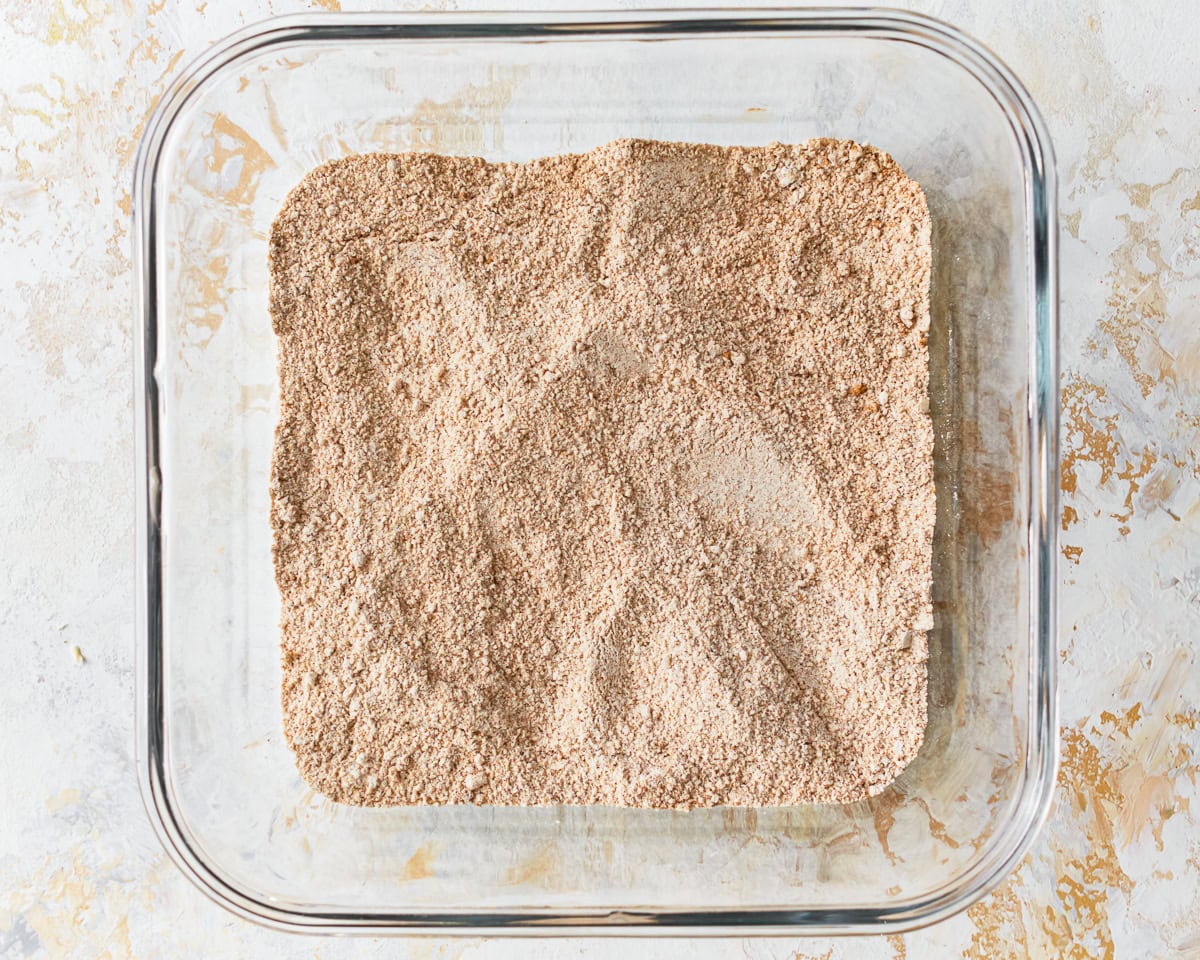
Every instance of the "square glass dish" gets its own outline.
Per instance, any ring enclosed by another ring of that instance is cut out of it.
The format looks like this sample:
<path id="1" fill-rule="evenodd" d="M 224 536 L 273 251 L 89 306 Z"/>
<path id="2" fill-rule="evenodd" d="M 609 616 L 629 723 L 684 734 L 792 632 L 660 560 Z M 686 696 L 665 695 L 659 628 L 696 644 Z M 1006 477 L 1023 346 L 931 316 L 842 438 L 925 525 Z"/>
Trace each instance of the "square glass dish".
<path id="1" fill-rule="evenodd" d="M 1024 852 L 1047 808 L 1055 773 L 1056 233 L 1053 160 L 1045 129 L 1026 93 L 1003 65 L 975 42 L 937 21 L 891 10 L 808 11 L 308 16 L 274 20 L 233 35 L 187 68 L 160 101 L 142 140 L 133 187 L 137 318 L 139 766 L 148 813 L 172 858 L 212 897 L 243 916 L 288 929 L 334 932 L 789 934 L 894 931 L 934 921 L 963 908 L 1001 880 Z M 751 145 L 821 136 L 852 138 L 887 149 L 926 190 L 934 224 L 930 402 L 936 436 L 935 628 L 930 638 L 929 725 L 920 755 L 881 796 L 851 805 L 670 811 L 593 807 L 475 807 L 353 808 L 327 802 L 302 782 L 281 732 L 278 601 L 270 552 L 267 481 L 278 406 L 275 345 L 268 316 L 267 232 L 287 193 L 311 166 L 355 152 L 429 150 L 507 160 L 586 150 L 621 136 Z"/>

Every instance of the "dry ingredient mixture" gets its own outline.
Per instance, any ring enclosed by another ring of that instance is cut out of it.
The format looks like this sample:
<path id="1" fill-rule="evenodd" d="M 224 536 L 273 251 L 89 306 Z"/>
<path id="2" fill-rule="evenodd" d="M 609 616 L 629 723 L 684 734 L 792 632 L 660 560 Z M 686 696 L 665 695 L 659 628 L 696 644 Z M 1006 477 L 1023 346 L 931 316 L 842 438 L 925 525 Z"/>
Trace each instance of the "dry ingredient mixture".
<path id="1" fill-rule="evenodd" d="M 624 140 L 581 154 L 515 164 L 423 154 L 359 156 L 319 166 L 290 195 L 271 232 L 272 319 L 280 344 L 281 405 L 272 482 L 274 557 L 282 599 L 284 731 L 306 781 L 332 799 L 352 803 L 612 804 L 663 807 L 850 801 L 881 791 L 916 754 L 925 725 L 934 494 L 928 392 L 930 221 L 922 192 L 886 153 L 843 140 L 742 148 Z"/>

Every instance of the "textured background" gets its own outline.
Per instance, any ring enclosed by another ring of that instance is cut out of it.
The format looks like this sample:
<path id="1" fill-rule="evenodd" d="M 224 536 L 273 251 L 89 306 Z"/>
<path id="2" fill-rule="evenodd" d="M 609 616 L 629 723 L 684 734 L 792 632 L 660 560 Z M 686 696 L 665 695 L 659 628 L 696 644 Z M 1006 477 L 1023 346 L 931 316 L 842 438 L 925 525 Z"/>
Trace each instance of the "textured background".
<path id="1" fill-rule="evenodd" d="M 1063 554 L 1061 608 L 1062 768 L 1051 821 L 1015 875 L 988 898 L 943 924 L 910 935 L 843 941 L 610 942 L 344 941 L 295 938 L 258 929 L 209 904 L 164 857 L 143 814 L 133 773 L 133 455 L 128 184 L 137 137 L 155 99 L 180 63 L 239 25 L 306 5 L 235 0 L 85 2 L 0 0 L 0 657 L 0 957 L 477 957 L 642 955 L 660 957 L 1200 957 L 1200 804 L 1193 808 L 1200 768 L 1200 685 L 1192 642 L 1200 626 L 1200 170 L 1200 20 L 1193 4 L 1158 0 L 1018 0 L 1010 5 L 928 0 L 914 6 L 963 27 L 996 50 L 1025 81 L 1050 122 L 1062 179 Z"/>

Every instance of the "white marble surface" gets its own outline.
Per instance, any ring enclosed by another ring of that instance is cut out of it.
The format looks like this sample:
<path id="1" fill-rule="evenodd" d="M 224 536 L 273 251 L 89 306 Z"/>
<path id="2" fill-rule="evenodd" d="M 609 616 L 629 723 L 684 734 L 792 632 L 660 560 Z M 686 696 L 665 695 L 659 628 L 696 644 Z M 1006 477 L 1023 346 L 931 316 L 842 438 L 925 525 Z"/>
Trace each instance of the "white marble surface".
<path id="1" fill-rule="evenodd" d="M 206 901 L 164 857 L 145 819 L 133 774 L 133 455 L 128 184 L 137 135 L 156 97 L 182 61 L 241 24 L 306 7 L 299 2 L 129 0 L 38 3 L 0 1 L 0 600 L 0 957 L 523 957 L 527 956 L 824 957 L 1200 957 L 1200 757 L 1200 687 L 1193 644 L 1200 631 L 1200 174 L 1200 18 L 1190 2 L 1074 0 L 997 4 L 928 0 L 914 6 L 961 26 L 994 48 L 1024 80 L 1049 120 L 1062 176 L 1063 530 L 1061 665 L 1063 766 L 1051 821 L 1015 875 L 992 895 L 948 922 L 900 937 L 842 940 L 659 942 L 330 940 L 289 936 L 253 927 Z"/>

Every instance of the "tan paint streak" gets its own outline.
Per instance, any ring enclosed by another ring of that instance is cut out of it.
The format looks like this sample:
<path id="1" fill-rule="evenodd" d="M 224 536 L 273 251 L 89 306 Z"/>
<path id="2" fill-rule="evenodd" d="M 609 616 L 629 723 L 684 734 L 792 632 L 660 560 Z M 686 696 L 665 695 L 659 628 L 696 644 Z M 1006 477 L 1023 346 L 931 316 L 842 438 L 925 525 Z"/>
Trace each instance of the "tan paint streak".
<path id="1" fill-rule="evenodd" d="M 407 960 L 459 960 L 471 946 L 470 940 L 464 944 L 429 941 L 418 938 L 410 938 L 402 942 L 406 945 L 402 949 L 402 956 Z M 325 960 L 323 956 L 315 955 L 313 960 Z"/>
<path id="2" fill-rule="evenodd" d="M 1013 888 L 1013 882 L 1010 878 L 986 899 L 967 908 L 967 915 L 973 926 L 970 943 L 962 954 L 963 960 L 1016 960 L 1030 957 L 1029 940 L 1025 923 L 1025 905 Z M 1030 910 L 1036 909 L 1030 904 Z"/>
<path id="3" fill-rule="evenodd" d="M 1108 916 L 1108 898 L 1112 889 L 1128 893 L 1133 883 L 1121 868 L 1114 844 L 1112 816 L 1120 808 L 1121 798 L 1112 765 L 1103 758 L 1095 744 L 1077 727 L 1063 730 L 1062 764 L 1059 779 L 1060 795 L 1077 813 L 1088 839 L 1088 848 L 1082 857 L 1057 853 L 1055 896 L 1058 902 L 1056 910 L 1047 910 L 1044 930 L 1061 957 L 1083 959 L 1096 957 L 1113 958 L 1114 950 Z M 1092 940 L 1100 952 L 1092 951 Z M 1086 930 L 1087 940 L 1079 937 Z"/>
<path id="4" fill-rule="evenodd" d="M 1089 132 L 1085 160 L 1073 179 L 1077 182 L 1098 185 L 1110 182 L 1123 138 L 1138 134 L 1148 121 L 1152 130 L 1155 120 L 1162 110 L 1162 91 L 1145 88 L 1134 90 L 1120 81 L 1117 73 L 1110 69 L 1111 59 L 1107 48 L 1109 43 L 1121 43 L 1119 35 L 1106 42 L 1097 16 L 1089 15 L 1086 21 L 1089 33 L 1085 35 L 1072 31 L 1074 42 L 1072 52 L 1078 68 L 1088 74 L 1087 103 L 1105 103 L 1105 122 Z M 1067 95 L 1059 100 L 1059 110 L 1072 111 L 1077 110 L 1078 98 Z M 1046 80 L 1059 80 L 1062 74 L 1056 70 Z M 1058 83 L 1065 93 L 1069 85 Z"/>
<path id="5" fill-rule="evenodd" d="M 53 379 L 66 376 L 66 358 L 72 350 L 78 352 L 83 349 L 86 341 L 81 342 L 74 324 L 77 319 L 66 308 L 65 296 L 59 284 L 45 281 L 34 286 L 18 280 L 15 284 L 17 295 L 28 304 L 26 333 L 28 340 L 44 357 L 46 375 Z M 92 359 L 90 351 L 79 359 L 86 361 Z"/>
<path id="6" fill-rule="evenodd" d="M 1107 483 L 1116 471 L 1117 440 L 1116 435 L 1118 418 L 1116 414 L 1101 416 L 1095 414 L 1093 408 L 1095 404 L 1107 402 L 1107 393 L 1105 389 L 1076 376 L 1062 390 L 1062 416 L 1065 438 L 1060 482 L 1062 491 L 1071 494 L 1076 492 L 1078 479 L 1077 468 L 1079 463 L 1090 462 L 1101 467 L 1100 485 Z"/>
<path id="7" fill-rule="evenodd" d="M 1011 880 L 985 901 L 967 910 L 977 929 L 965 956 L 977 958 L 1047 955 L 1084 960 L 1113 957 L 1115 950 L 1109 923 L 1109 897 L 1116 891 L 1128 894 L 1134 884 L 1119 865 L 1114 826 L 1121 825 L 1122 842 L 1126 842 L 1126 814 L 1133 824 L 1146 808 L 1158 808 L 1162 820 L 1174 813 L 1156 783 L 1146 787 L 1143 772 L 1136 769 L 1122 777 L 1124 770 L 1106 759 L 1080 726 L 1063 730 L 1062 765 L 1059 778 L 1060 815 L 1078 824 L 1085 832 L 1085 848 L 1078 852 L 1067 848 L 1059 841 L 1052 840 L 1056 882 L 1051 898 L 1026 901 L 1011 889 Z M 1120 714 L 1110 712 L 1098 721 L 1117 735 L 1136 728 L 1144 707 L 1136 704 Z M 1123 788 L 1132 786 L 1136 792 L 1130 797 Z M 1129 811 L 1130 805 L 1142 808 Z"/>
<path id="8" fill-rule="evenodd" d="M 255 384 L 257 385 L 242 385 L 240 389 L 241 395 L 238 407 L 239 412 L 246 413 L 257 410 L 258 411 L 268 411 L 273 388 L 269 385 Z"/>
<path id="9" fill-rule="evenodd" d="M 312 0 L 313 6 L 329 11 L 338 12 L 342 10 L 340 0 Z"/>
<path id="10" fill-rule="evenodd" d="M 1119 821 L 1122 844 L 1128 846 L 1138 838 L 1148 825 L 1157 849 L 1163 851 L 1162 831 L 1164 822 L 1174 815 L 1177 805 L 1172 778 L 1164 774 L 1150 775 L 1141 763 L 1134 762 L 1124 767 L 1117 775 L 1117 785 L 1124 798 L 1124 804 Z M 1186 803 L 1186 798 L 1179 802 Z"/>
<path id="11" fill-rule="evenodd" d="M 268 122 L 273 135 L 282 149 L 286 151 L 288 147 L 288 142 L 285 128 L 280 120 L 275 102 L 270 90 L 270 84 L 264 84 L 262 88 L 267 108 Z"/>
<path id="12" fill-rule="evenodd" d="M 276 165 L 265 149 L 246 131 L 221 112 L 213 116 L 211 134 L 213 142 L 208 166 L 211 173 L 219 176 L 227 164 L 237 159 L 241 160 L 237 182 L 223 193 L 224 198 L 231 203 L 241 205 L 253 202 L 260 177 L 267 170 Z"/>
<path id="13" fill-rule="evenodd" d="M 136 60 L 141 60 L 152 63 L 156 62 L 162 50 L 162 44 L 157 34 L 150 34 L 131 51 L 126 61 L 127 68 L 133 68 Z"/>
<path id="14" fill-rule="evenodd" d="M 45 43 L 51 46 L 66 44 L 82 45 L 111 13 L 111 8 L 108 4 L 90 3 L 73 3 L 68 6 L 61 0 L 55 0 L 49 5 L 50 12 Z"/>
<path id="15" fill-rule="evenodd" d="M 1101 320 L 1097 326 L 1111 338 L 1114 346 L 1129 368 L 1144 397 L 1148 397 L 1155 385 L 1166 379 L 1174 379 L 1173 358 L 1160 344 L 1156 330 L 1150 324 L 1158 325 L 1165 317 L 1165 297 L 1159 277 L 1145 274 L 1145 284 L 1127 303 L 1116 297 L 1110 297 L 1109 304 L 1115 311 L 1113 315 Z"/>
<path id="16" fill-rule="evenodd" d="M 957 849 L 960 845 L 948 833 L 943 822 L 934 817 L 927 803 L 923 798 L 915 797 L 915 802 L 924 810 L 929 822 L 930 834 L 937 840 L 952 848 Z"/>
<path id="17" fill-rule="evenodd" d="M 519 885 L 537 883 L 552 885 L 557 878 L 558 867 L 554 845 L 547 845 L 536 854 L 506 872 L 504 881 L 506 885 Z"/>
<path id="18" fill-rule="evenodd" d="M 1076 377 L 1062 389 L 1062 415 L 1064 427 L 1064 450 L 1061 463 L 1060 484 L 1064 493 L 1075 494 L 1078 486 L 1078 468 L 1081 463 L 1095 463 L 1101 468 L 1098 486 L 1103 487 L 1115 479 L 1126 484 L 1122 507 L 1108 514 L 1117 521 L 1120 535 L 1128 535 L 1135 512 L 1147 513 L 1162 505 L 1179 487 L 1181 465 L 1172 459 L 1163 459 L 1151 448 L 1129 453 L 1117 462 L 1121 445 L 1118 438 L 1118 413 L 1099 413 L 1108 402 L 1107 389 Z M 1078 511 L 1068 504 L 1063 510 L 1062 530 L 1078 520 Z M 1080 547 L 1064 548 L 1064 555 L 1077 562 Z"/>
<path id="19" fill-rule="evenodd" d="M 129 136 L 118 137 L 116 141 L 116 156 L 123 169 L 128 167 L 131 163 L 146 124 L 156 106 L 166 82 L 166 78 L 173 73 L 186 51 L 182 49 L 174 54 L 154 81 L 148 86 L 156 92 L 135 125 Z M 114 104 L 118 101 L 120 90 L 113 90 L 112 97 Z"/>
<path id="20" fill-rule="evenodd" d="M 45 802 L 46 809 L 52 813 L 56 813 L 67 807 L 78 805 L 81 801 L 81 795 L 79 790 L 75 788 L 66 788 L 53 797 L 48 798 Z"/>
<path id="21" fill-rule="evenodd" d="M 1159 468 L 1150 475 L 1140 489 L 1142 510 L 1147 513 L 1166 504 L 1181 485 L 1180 464 L 1173 462 L 1159 462 Z M 1137 490 L 1131 490 L 1129 500 Z"/>
<path id="22" fill-rule="evenodd" d="M 52 93 L 44 84 L 24 84 L 16 88 L 17 94 L 37 94 L 45 100 L 52 106 L 60 106 L 64 104 L 64 98 L 61 91 L 57 94 Z M 35 118 L 48 127 L 53 127 L 56 121 L 48 111 L 34 107 L 8 107 L 5 111 L 13 116 L 25 116 Z M 10 121 L 7 126 L 12 133 L 12 125 Z"/>
<path id="23" fill-rule="evenodd" d="M 229 290 L 227 283 L 229 264 L 227 256 L 218 255 L 199 262 L 189 261 L 184 268 L 185 311 L 184 320 L 189 324 L 201 327 L 209 331 L 203 346 L 218 332 L 225 315 L 221 305 Z M 209 250 L 220 249 L 225 233 L 225 225 L 214 220 L 202 246 Z"/>
<path id="24" fill-rule="evenodd" d="M 964 520 L 968 530 L 974 533 L 985 546 L 996 541 L 1014 518 L 1013 485 L 1011 464 L 1016 461 L 1018 453 L 1009 410 L 1001 410 L 996 422 L 989 424 L 988 429 L 1001 431 L 1007 443 L 1007 456 L 1002 458 L 990 447 L 982 432 L 984 427 L 974 419 L 963 423 L 960 440 L 965 455 L 963 485 L 965 489 L 962 506 Z"/>
<path id="25" fill-rule="evenodd" d="M 1200 728 L 1200 709 L 1194 708 L 1189 708 L 1183 711 L 1174 712 L 1167 714 L 1168 721 L 1173 725 L 1189 730 L 1195 730 Z"/>
<path id="26" fill-rule="evenodd" d="M 1143 707 L 1140 700 L 1130 708 L 1119 715 L 1109 711 L 1101 711 L 1099 721 L 1111 727 L 1118 733 L 1128 737 L 1134 725 L 1143 717 Z"/>
<path id="27" fill-rule="evenodd" d="M 1144 183 L 1134 183 L 1128 185 L 1126 189 L 1128 195 L 1131 203 L 1137 208 L 1145 210 L 1149 208 L 1154 189 L 1151 185 Z"/>
<path id="28" fill-rule="evenodd" d="M 401 881 L 414 881 L 434 876 L 433 861 L 435 855 L 433 845 L 428 843 L 419 847 L 407 861 L 401 871 Z"/>
<path id="29" fill-rule="evenodd" d="M 868 804 L 872 811 L 875 832 L 884 853 L 892 863 L 897 863 L 897 856 L 891 851 L 889 843 L 889 834 L 895 822 L 895 810 L 901 806 L 905 798 L 898 790 L 886 790 L 881 794 L 869 800 Z"/>
<path id="30" fill-rule="evenodd" d="M 1192 663 L 1192 655 L 1189 648 L 1177 647 L 1171 654 L 1160 679 L 1152 691 L 1150 697 L 1151 702 L 1157 706 L 1165 701 L 1173 706 L 1178 701 L 1184 680 L 1189 674 Z"/>
<path id="31" fill-rule="evenodd" d="M 226 290 L 225 283 L 228 271 L 228 258 L 223 256 L 217 256 L 209 259 L 203 266 L 191 272 L 200 298 L 191 305 L 201 309 L 201 314 L 192 317 L 192 322 L 205 327 L 214 335 L 223 321 L 223 316 L 216 308 Z"/>
<path id="32" fill-rule="evenodd" d="M 1114 960 L 1115 951 L 1108 914 L 1108 903 L 1111 866 L 1104 856 L 1088 853 L 1084 858 L 1056 862 L 1055 894 L 1059 908 L 1046 910 L 1040 928 L 1054 951 L 1053 955 L 1068 960 Z M 1124 878 L 1123 892 L 1128 892 L 1130 885 L 1128 879 Z"/>
<path id="33" fill-rule="evenodd" d="M 99 863 L 88 862 L 81 851 L 71 856 L 48 858 L 43 868 L 36 875 L 9 887 L 4 907 L 11 917 L 20 918 L 36 934 L 43 955 L 105 957 L 115 960 L 134 957 L 129 934 L 128 917 L 135 900 L 134 890 L 113 876 L 122 863 L 119 858 Z"/>
<path id="34" fill-rule="evenodd" d="M 1112 290 L 1106 302 L 1112 313 L 1097 324 L 1125 362 L 1145 398 L 1157 384 L 1176 380 L 1174 358 L 1159 340 L 1158 330 L 1167 318 L 1167 286 L 1181 277 L 1172 267 L 1162 252 L 1164 238 L 1172 248 L 1179 242 L 1175 232 L 1182 228 L 1172 217 L 1169 223 L 1153 207 L 1160 195 L 1169 198 L 1194 181 L 1194 170 L 1180 167 L 1166 181 L 1156 184 L 1137 183 L 1126 188 L 1133 212 L 1116 217 L 1124 224 L 1126 237 L 1113 253 L 1113 265 L 1107 276 Z M 1186 212 L 1187 198 L 1172 206 Z"/>
<path id="35" fill-rule="evenodd" d="M 1109 899 L 1116 893 L 1129 895 L 1134 883 L 1120 865 L 1117 848 L 1130 846 L 1148 827 L 1159 850 L 1163 845 L 1163 825 L 1177 814 L 1189 812 L 1188 797 L 1175 795 L 1174 786 L 1183 775 L 1193 782 L 1198 771 L 1185 742 L 1173 746 L 1167 734 L 1172 724 L 1194 730 L 1197 712 L 1181 713 L 1175 709 L 1193 660 L 1190 650 L 1177 649 L 1158 672 L 1151 687 L 1141 667 L 1132 667 L 1116 691 L 1122 699 L 1140 686 L 1143 696 L 1130 706 L 1102 712 L 1094 726 L 1086 722 L 1064 729 L 1055 818 L 1083 831 L 1083 839 L 1072 842 L 1053 828 L 1048 832 L 1048 846 L 1054 861 L 1055 887 L 1044 894 L 1016 892 L 1010 879 L 991 896 L 967 911 L 976 928 L 965 958 L 1049 956 L 1086 960 L 1115 957 L 1115 946 L 1110 928 Z M 1099 744 L 1106 739 L 1117 753 L 1115 760 L 1102 755 Z"/>
<path id="36" fill-rule="evenodd" d="M 1063 545 L 1062 550 L 1063 556 L 1069 561 L 1077 565 L 1079 564 L 1083 551 L 1083 547 L 1078 545 Z"/>
<path id="37" fill-rule="evenodd" d="M 427 151 L 443 153 L 484 154 L 489 148 L 503 146 L 503 129 L 502 116 L 517 86 L 528 73 L 527 67 L 509 68 L 498 67 L 490 70 L 486 83 L 466 85 L 453 97 L 445 101 L 423 100 L 406 116 L 377 124 L 368 139 L 385 151 Z"/>
<path id="38" fill-rule="evenodd" d="M 49 184 L 42 172 L 41 159 L 30 160 L 26 155 L 30 150 L 40 154 L 52 154 L 68 146 L 79 130 L 80 120 L 95 112 L 99 104 L 99 96 L 88 93 L 72 98 L 68 96 L 65 79 L 52 72 L 49 76 L 51 83 L 28 83 L 17 86 L 11 93 L 0 92 L 0 125 L 15 142 L 11 146 L 10 152 L 15 161 L 16 180 L 30 184 L 30 189 L 9 194 L 10 200 L 49 191 Z M 36 120 L 45 130 L 44 136 L 18 138 L 14 118 L 25 117 Z"/>
<path id="39" fill-rule="evenodd" d="M 1062 731 L 1061 767 L 1059 779 L 1060 794 L 1063 802 L 1068 803 L 1078 814 L 1088 814 L 1091 824 L 1088 832 L 1104 846 L 1112 848 L 1112 822 L 1105 812 L 1119 806 L 1120 796 L 1114 785 L 1111 765 L 1104 761 L 1097 748 L 1079 728 L 1068 728 Z"/>
<path id="40" fill-rule="evenodd" d="M 1163 827 L 1175 814 L 1190 810 L 1189 797 L 1176 795 L 1176 784 L 1185 776 L 1192 784 L 1200 771 L 1186 742 L 1172 745 L 1171 728 L 1190 730 L 1196 728 L 1178 711 L 1184 682 L 1191 673 L 1194 658 L 1188 650 L 1177 647 L 1162 667 L 1161 675 L 1150 692 L 1146 708 L 1140 700 L 1121 714 L 1105 711 L 1100 716 L 1101 723 L 1110 729 L 1110 736 L 1123 738 L 1127 742 L 1122 751 L 1122 764 L 1115 775 L 1122 800 L 1118 821 L 1123 844 L 1132 844 L 1148 826 L 1157 849 L 1163 850 Z"/>

